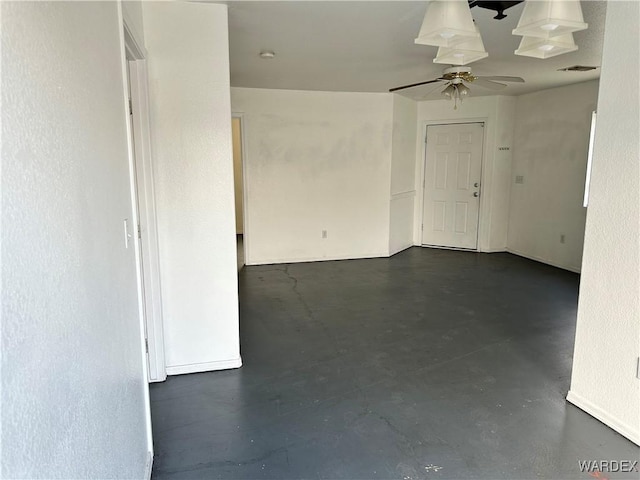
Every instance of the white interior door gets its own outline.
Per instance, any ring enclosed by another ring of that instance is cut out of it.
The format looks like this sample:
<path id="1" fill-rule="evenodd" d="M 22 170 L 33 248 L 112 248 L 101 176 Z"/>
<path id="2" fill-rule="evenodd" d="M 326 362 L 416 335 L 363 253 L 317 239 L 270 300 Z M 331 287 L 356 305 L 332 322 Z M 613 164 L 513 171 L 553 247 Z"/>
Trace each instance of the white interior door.
<path id="1" fill-rule="evenodd" d="M 141 231 L 140 222 L 135 227 L 135 239 L 139 245 L 138 249 L 139 253 L 138 260 L 140 264 L 139 268 L 141 273 L 139 280 L 141 284 L 140 290 L 142 295 L 142 308 L 146 353 L 147 367 L 149 378 L 155 378 L 155 372 L 152 368 L 155 370 L 155 365 L 150 361 L 149 350 L 148 320 L 145 294 L 146 296 L 145 286 L 143 248 L 141 240 Z M 136 218 L 141 219 L 140 215 L 141 211 L 139 201 L 140 192 L 138 186 L 137 172 L 139 171 L 137 163 L 135 147 L 132 150 L 132 159 L 134 167 L 133 184 L 135 192 L 135 200 Z M 134 144 L 137 142 L 133 119 L 133 103 L 131 93 L 131 61 L 126 61 L 129 104 L 129 113 Z"/>
<path id="2" fill-rule="evenodd" d="M 480 186 L 484 128 L 482 123 L 436 125 L 427 127 L 425 164 L 422 245 L 469 249 L 477 249 L 477 242 L 480 196 Z"/>
<path id="3" fill-rule="evenodd" d="M 140 274 L 139 278 L 149 382 L 154 382 L 166 380 L 159 271 L 159 259 L 152 169 L 150 153 L 149 123 L 146 67 L 143 60 L 131 60 L 127 54 L 127 75 L 130 106 L 130 121 L 132 140 L 133 187 L 138 221 L 137 229 L 137 246 Z"/>

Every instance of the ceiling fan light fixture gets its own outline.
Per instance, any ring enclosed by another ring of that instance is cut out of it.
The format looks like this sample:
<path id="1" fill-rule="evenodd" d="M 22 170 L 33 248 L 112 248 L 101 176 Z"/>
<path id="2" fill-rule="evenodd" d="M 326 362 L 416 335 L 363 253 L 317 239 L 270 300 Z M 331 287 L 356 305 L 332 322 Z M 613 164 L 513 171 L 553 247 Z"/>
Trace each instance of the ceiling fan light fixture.
<path id="1" fill-rule="evenodd" d="M 480 36 L 476 30 L 467 0 L 432 0 L 428 5 L 421 28 L 415 42 L 417 44 L 428 45 L 442 47 L 451 47 L 470 38 L 474 38 Z"/>
<path id="2" fill-rule="evenodd" d="M 454 94 L 456 90 L 455 86 L 452 84 L 450 84 L 440 93 L 448 99 L 452 99 Z"/>
<path id="3" fill-rule="evenodd" d="M 573 35 L 571 33 L 547 39 L 532 37 L 523 37 L 519 47 L 515 52 L 516 55 L 525 56 L 544 59 L 553 57 L 578 50 L 578 46 L 574 43 Z"/>
<path id="4" fill-rule="evenodd" d="M 435 58 L 434 57 L 433 63 L 447 64 L 452 65 L 466 65 L 484 58 L 488 56 L 478 29 L 474 27 L 478 35 L 476 38 L 468 39 L 453 47 L 440 47 Z"/>
<path id="5" fill-rule="evenodd" d="M 466 87 L 461 81 L 458 83 L 449 83 L 448 86 L 440 93 L 448 100 L 454 100 L 454 109 L 457 109 L 458 102 L 462 102 L 463 98 L 468 96 L 470 91 L 468 87 Z"/>
<path id="6" fill-rule="evenodd" d="M 584 22 L 581 6 L 579 0 L 526 0 L 524 8 L 517 26 L 512 32 L 515 35 L 544 38 L 552 38 L 587 29 L 589 25 Z"/>

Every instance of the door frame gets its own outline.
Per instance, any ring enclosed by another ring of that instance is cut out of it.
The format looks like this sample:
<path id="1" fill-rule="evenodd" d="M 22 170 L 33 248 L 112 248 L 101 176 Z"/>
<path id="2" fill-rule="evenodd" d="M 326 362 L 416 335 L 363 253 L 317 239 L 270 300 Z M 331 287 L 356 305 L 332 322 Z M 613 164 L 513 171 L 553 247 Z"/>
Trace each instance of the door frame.
<path id="1" fill-rule="evenodd" d="M 420 182 L 416 189 L 416 196 L 414 232 L 419 233 L 414 238 L 414 245 L 426 248 L 435 248 L 468 251 L 484 251 L 484 246 L 482 242 L 487 228 L 490 228 L 490 224 L 487 206 L 488 206 L 485 193 L 488 189 L 485 187 L 490 186 L 488 179 L 488 173 L 485 168 L 485 163 L 488 153 L 487 130 L 488 132 L 488 117 L 469 117 L 471 118 L 434 120 L 422 122 L 422 138 L 418 140 L 421 144 L 421 157 L 422 161 L 417 163 L 419 171 L 416 177 Z M 422 224 L 424 216 L 424 188 L 426 180 L 426 152 L 427 154 L 426 144 L 427 130 L 429 126 L 457 125 L 462 124 L 473 124 L 483 124 L 483 137 L 482 156 L 480 164 L 481 172 L 480 199 L 478 217 L 477 240 L 476 249 L 469 249 L 426 245 L 422 244 Z"/>
<path id="2" fill-rule="evenodd" d="M 136 224 L 140 229 L 140 242 L 135 242 L 138 265 L 143 265 L 138 278 L 141 307 L 141 321 L 143 328 L 143 335 L 146 327 L 145 349 L 147 353 L 145 363 L 149 382 L 160 382 L 166 379 L 166 369 L 163 327 L 158 240 L 152 159 L 151 154 L 148 80 L 145 49 L 137 42 L 135 34 L 126 18 L 123 18 L 125 50 L 125 60 L 128 64 L 130 89 L 133 114 L 126 117 L 131 118 L 131 124 L 127 123 L 128 135 L 132 139 L 130 164 L 137 183 L 132 182 L 132 201 L 137 203 L 140 214 Z"/>
<path id="3" fill-rule="evenodd" d="M 247 165 L 246 132 L 245 114 L 242 112 L 232 112 L 231 118 L 238 118 L 240 123 L 241 150 L 242 148 L 241 156 L 243 181 L 243 239 L 244 261 L 244 265 L 250 265 L 249 260 L 249 248 L 250 240 L 249 231 L 248 210 L 249 208 L 248 199 L 247 178 L 248 180 Z"/>

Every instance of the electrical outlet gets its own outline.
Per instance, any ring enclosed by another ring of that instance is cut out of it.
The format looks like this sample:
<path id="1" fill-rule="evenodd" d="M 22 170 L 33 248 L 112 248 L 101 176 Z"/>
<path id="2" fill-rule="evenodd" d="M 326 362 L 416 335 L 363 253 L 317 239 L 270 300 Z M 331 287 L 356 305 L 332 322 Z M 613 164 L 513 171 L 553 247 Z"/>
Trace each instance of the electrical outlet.
<path id="1" fill-rule="evenodd" d="M 561 234 L 560 237 L 560 243 L 563 244 L 565 243 L 565 234 Z"/>
<path id="2" fill-rule="evenodd" d="M 515 178 L 515 183 L 518 184 L 524 184 L 524 176 L 522 175 L 517 175 Z"/>
<path id="3" fill-rule="evenodd" d="M 325 239 L 327 238 L 327 230 L 322 230 L 322 238 Z"/>

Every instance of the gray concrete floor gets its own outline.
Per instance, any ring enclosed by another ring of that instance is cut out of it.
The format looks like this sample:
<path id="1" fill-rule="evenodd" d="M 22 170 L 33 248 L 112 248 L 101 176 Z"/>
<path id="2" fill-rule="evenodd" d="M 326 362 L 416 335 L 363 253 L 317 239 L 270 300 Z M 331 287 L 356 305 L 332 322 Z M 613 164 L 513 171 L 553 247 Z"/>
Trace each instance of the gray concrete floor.
<path id="1" fill-rule="evenodd" d="M 379 259 L 247 267 L 240 272 L 242 369 L 171 377 L 165 383 L 151 385 L 155 454 L 153 478 L 215 479 L 347 479 L 504 478 L 593 479 L 578 468 L 578 460 L 638 460 L 639 448 L 564 400 L 569 389 L 579 276 L 508 254 L 488 254 L 412 248 L 389 259 Z M 599 478 L 638 478 L 639 473 L 605 474 Z"/>

